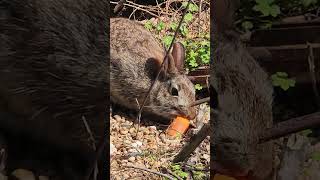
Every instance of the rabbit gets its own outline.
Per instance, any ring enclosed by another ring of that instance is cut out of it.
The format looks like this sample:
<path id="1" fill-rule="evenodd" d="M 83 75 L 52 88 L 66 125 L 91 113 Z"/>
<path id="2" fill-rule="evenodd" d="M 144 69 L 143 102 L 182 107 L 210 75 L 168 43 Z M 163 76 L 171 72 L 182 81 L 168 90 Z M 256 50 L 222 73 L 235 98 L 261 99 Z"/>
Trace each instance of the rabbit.
<path id="1" fill-rule="evenodd" d="M 267 73 L 262 69 L 240 41 L 239 35 L 233 29 L 233 14 L 239 5 L 240 1 L 226 0 L 216 0 L 211 4 L 213 17 L 211 25 L 212 30 L 211 34 L 213 50 L 211 60 L 210 78 L 211 94 L 212 107 L 211 112 L 211 124 L 212 128 L 211 139 L 212 166 L 226 172 L 235 177 L 244 176 L 253 177 L 260 180 L 268 180 L 272 179 L 273 173 L 273 142 L 267 142 L 262 144 L 258 144 L 259 136 L 268 128 L 272 127 L 273 123 L 272 102 L 273 104 L 273 88 Z"/>
<path id="2" fill-rule="evenodd" d="M 110 97 L 112 102 L 120 105 L 126 108 L 134 110 L 138 110 L 145 97 L 161 66 L 165 53 L 164 49 L 160 44 L 153 36 L 151 32 L 144 28 L 142 24 L 125 18 L 111 18 L 110 23 L 110 67 L 111 71 L 110 76 Z M 165 119 L 171 119 L 177 116 L 184 116 L 190 119 L 194 118 L 196 114 L 196 107 L 189 107 L 195 100 L 195 89 L 193 84 L 183 72 L 184 64 L 185 50 L 182 44 L 177 42 L 173 44 L 172 52 L 169 54 L 167 63 L 161 73 L 158 80 L 157 80 L 144 109 L 147 113 L 161 117 Z"/>
<path id="3" fill-rule="evenodd" d="M 29 0 L 25 1 L 15 0 L 6 0 L 0 3 L 1 8 L 0 27 L 0 99 L 6 102 L 8 113 L 12 114 L 14 118 L 0 118 L 0 132 L 16 137 L 20 137 L 22 143 L 29 140 L 38 144 L 44 144 L 49 147 L 52 156 L 60 152 L 67 158 L 60 161 L 73 162 L 62 169 L 67 179 L 85 179 L 97 155 L 92 142 L 88 140 L 90 135 L 84 123 L 83 118 L 87 121 L 95 140 L 95 146 L 99 147 L 104 135 L 109 94 L 109 73 L 108 64 L 109 54 L 108 49 L 109 35 L 109 0 L 83 0 L 79 1 L 71 0 Z M 103 166 L 104 156 L 99 159 L 99 168 Z M 99 176 L 102 175 L 103 171 L 100 171 Z"/>

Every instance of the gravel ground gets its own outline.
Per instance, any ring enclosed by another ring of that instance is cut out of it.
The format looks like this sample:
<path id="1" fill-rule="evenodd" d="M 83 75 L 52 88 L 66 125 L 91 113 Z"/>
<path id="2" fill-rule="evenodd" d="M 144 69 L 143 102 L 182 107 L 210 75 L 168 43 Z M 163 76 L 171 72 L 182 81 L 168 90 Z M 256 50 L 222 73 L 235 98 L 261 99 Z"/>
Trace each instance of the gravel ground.
<path id="1" fill-rule="evenodd" d="M 162 172 L 165 174 L 171 174 L 165 171 L 170 170 L 171 161 L 174 157 L 188 140 L 192 134 L 196 132 L 196 129 L 189 129 L 187 133 L 180 138 L 170 138 L 165 132 L 168 125 L 163 125 L 156 123 L 153 121 L 146 121 L 140 125 L 139 131 L 137 134 L 137 126 L 132 126 L 134 119 L 116 114 L 114 115 L 110 115 L 111 122 L 110 139 L 115 149 L 112 150 L 111 165 L 111 177 L 116 180 L 125 179 L 161 179 L 164 177 L 140 169 L 132 168 L 132 166 L 139 168 L 140 167 L 152 170 L 156 172 Z M 208 137 L 196 150 L 186 163 L 189 165 L 197 165 L 203 167 L 208 167 L 210 160 L 210 143 Z M 202 120 L 201 122 L 206 122 L 209 118 L 209 110 L 207 113 L 203 113 Z M 208 110 L 208 106 L 202 106 L 206 108 L 202 108 Z M 199 122 L 194 122 L 197 124 L 202 124 Z"/>

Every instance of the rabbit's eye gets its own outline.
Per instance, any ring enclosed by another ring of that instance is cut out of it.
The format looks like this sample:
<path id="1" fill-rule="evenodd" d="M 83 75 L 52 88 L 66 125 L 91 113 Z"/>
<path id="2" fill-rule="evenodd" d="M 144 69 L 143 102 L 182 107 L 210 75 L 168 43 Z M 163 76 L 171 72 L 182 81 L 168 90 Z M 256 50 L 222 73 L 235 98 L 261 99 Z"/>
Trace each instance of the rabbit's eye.
<path id="1" fill-rule="evenodd" d="M 174 87 L 172 87 L 171 90 L 171 95 L 174 96 L 178 96 L 178 89 Z"/>

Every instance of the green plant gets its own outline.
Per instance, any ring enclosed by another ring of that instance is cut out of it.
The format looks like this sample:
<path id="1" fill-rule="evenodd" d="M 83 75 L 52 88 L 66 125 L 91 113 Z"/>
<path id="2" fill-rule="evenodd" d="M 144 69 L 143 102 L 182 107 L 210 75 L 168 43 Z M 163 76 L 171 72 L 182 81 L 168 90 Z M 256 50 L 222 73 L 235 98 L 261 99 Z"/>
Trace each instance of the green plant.
<path id="1" fill-rule="evenodd" d="M 316 152 L 312 153 L 311 157 L 313 160 L 320 161 L 320 152 Z"/>
<path id="2" fill-rule="evenodd" d="M 186 178 L 188 177 L 188 173 L 184 172 L 182 169 L 180 164 L 174 164 L 170 166 L 170 168 L 173 172 L 174 174 L 182 178 Z"/>
<path id="3" fill-rule="evenodd" d="M 185 61 L 186 69 L 191 71 L 196 70 L 199 66 L 208 65 L 210 61 L 210 36 L 209 32 L 204 33 L 200 32 L 198 37 L 190 37 L 189 26 L 192 21 L 194 21 L 194 13 L 199 12 L 199 6 L 193 3 L 190 3 L 183 21 L 179 29 L 177 38 L 181 38 L 185 40 L 181 41 L 182 45 L 183 44 L 186 50 L 186 57 Z M 146 21 L 144 25 L 146 29 L 147 29 L 158 34 L 159 37 L 166 48 L 168 48 L 173 40 L 173 36 L 178 27 L 178 24 L 181 18 L 178 18 L 177 21 L 170 23 L 166 25 L 161 20 L 157 24 L 153 24 L 149 21 Z M 187 2 L 182 2 L 182 8 L 186 8 Z M 199 90 L 203 87 L 200 85 L 196 85 L 195 89 Z"/>
<path id="4" fill-rule="evenodd" d="M 312 133 L 312 130 L 308 129 L 301 131 L 301 133 L 303 136 L 307 136 Z"/>
<path id="5" fill-rule="evenodd" d="M 291 87 L 294 87 L 295 85 L 295 80 L 293 79 L 288 78 L 288 74 L 284 72 L 277 72 L 277 73 L 272 75 L 271 77 L 273 86 L 279 87 L 286 91 L 287 90 Z"/>
<path id="6" fill-rule="evenodd" d="M 262 13 L 262 15 L 266 17 L 267 16 L 277 17 L 280 13 L 280 8 L 274 1 L 276 0 L 256 0 L 256 4 L 257 3 L 253 8 L 253 10 L 257 11 L 261 13 Z"/>
<path id="7" fill-rule="evenodd" d="M 236 19 L 237 19 L 236 23 L 239 29 L 245 31 L 262 28 L 263 29 L 270 28 L 273 22 L 278 20 L 282 17 L 295 16 L 304 14 L 314 10 L 316 11 L 320 4 L 320 0 L 242 0 L 241 3 L 240 8 L 236 14 Z"/>
<path id="8" fill-rule="evenodd" d="M 202 90 L 204 88 L 199 84 L 195 84 L 195 89 L 198 90 Z"/>

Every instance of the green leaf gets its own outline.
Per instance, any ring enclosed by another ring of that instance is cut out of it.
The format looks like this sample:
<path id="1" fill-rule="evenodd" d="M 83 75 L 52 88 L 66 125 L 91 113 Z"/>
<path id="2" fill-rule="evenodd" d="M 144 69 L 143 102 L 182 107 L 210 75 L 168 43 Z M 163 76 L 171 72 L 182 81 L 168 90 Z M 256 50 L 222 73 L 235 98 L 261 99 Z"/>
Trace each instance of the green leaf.
<path id="1" fill-rule="evenodd" d="M 182 171 L 178 173 L 178 176 L 182 178 L 187 178 L 188 177 L 188 173 Z"/>
<path id="2" fill-rule="evenodd" d="M 184 19 L 186 22 L 190 22 L 193 18 L 193 15 L 191 13 L 187 13 L 184 18 Z"/>
<path id="3" fill-rule="evenodd" d="M 170 24 L 170 29 L 174 31 L 177 29 L 178 25 L 178 24 L 173 22 L 173 23 Z"/>
<path id="4" fill-rule="evenodd" d="M 204 88 L 199 84 L 195 84 L 195 89 L 198 90 L 202 90 Z"/>
<path id="5" fill-rule="evenodd" d="M 317 0 L 301 0 L 301 2 L 304 7 L 308 7 L 313 4 L 316 4 L 317 2 Z"/>
<path id="6" fill-rule="evenodd" d="M 148 21 L 145 22 L 144 27 L 150 31 L 153 27 L 153 26 L 152 22 L 148 20 Z"/>
<path id="7" fill-rule="evenodd" d="M 285 72 L 278 72 L 275 74 L 279 77 L 288 77 L 288 74 Z"/>
<path id="8" fill-rule="evenodd" d="M 171 165 L 172 170 L 174 171 L 181 170 L 181 166 L 178 164 L 174 164 L 176 165 Z"/>
<path id="9" fill-rule="evenodd" d="M 180 27 L 180 31 L 183 36 L 187 36 L 188 32 L 189 32 L 186 26 L 185 25 L 181 25 Z"/>
<path id="10" fill-rule="evenodd" d="M 306 130 L 301 131 L 301 133 L 303 136 L 307 136 L 312 133 L 312 130 L 308 129 Z"/>
<path id="11" fill-rule="evenodd" d="M 249 30 L 253 28 L 253 23 L 249 21 L 246 21 L 242 22 L 241 26 L 246 30 Z"/>
<path id="12" fill-rule="evenodd" d="M 173 39 L 173 36 L 164 36 L 162 42 L 163 40 L 163 42 L 167 49 L 169 47 Z"/>
<path id="13" fill-rule="evenodd" d="M 280 13 L 280 7 L 277 5 L 272 5 L 269 10 L 270 15 L 274 17 L 277 17 Z"/>
<path id="14" fill-rule="evenodd" d="M 188 7 L 189 12 L 196 12 L 200 9 L 199 8 L 196 4 L 190 3 L 189 8 Z"/>
<path id="15" fill-rule="evenodd" d="M 311 156 L 311 157 L 313 160 L 320 161 L 320 152 L 314 152 Z"/>
<path id="16" fill-rule="evenodd" d="M 156 28 L 158 32 L 162 31 L 164 28 L 165 24 L 161 21 L 157 24 Z"/>
<path id="17" fill-rule="evenodd" d="M 199 8 L 196 4 L 190 3 L 188 9 L 189 12 L 195 12 L 199 10 Z M 183 2 L 182 5 L 183 8 L 187 8 L 186 7 L 188 3 L 189 2 Z"/>
<path id="18" fill-rule="evenodd" d="M 190 61 L 189 64 L 191 67 L 198 67 L 198 63 L 194 60 L 195 61 Z"/>

